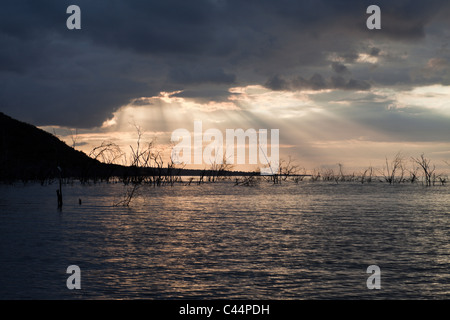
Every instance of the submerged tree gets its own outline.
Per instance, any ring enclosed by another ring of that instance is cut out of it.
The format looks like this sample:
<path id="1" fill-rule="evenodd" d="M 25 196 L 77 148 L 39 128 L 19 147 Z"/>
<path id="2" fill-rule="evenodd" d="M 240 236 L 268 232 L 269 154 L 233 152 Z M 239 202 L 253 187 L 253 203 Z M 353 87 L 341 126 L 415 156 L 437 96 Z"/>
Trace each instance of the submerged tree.
<path id="1" fill-rule="evenodd" d="M 103 141 L 101 145 L 93 148 L 89 154 L 89 158 L 90 157 L 99 161 L 103 163 L 110 164 L 117 164 L 119 161 L 119 159 L 124 159 L 125 155 L 119 146 L 113 142 Z"/>
<path id="2" fill-rule="evenodd" d="M 410 175 L 409 181 L 412 183 L 414 183 L 418 181 L 419 180 L 419 176 L 418 172 L 420 168 L 418 167 L 416 162 L 412 160 L 412 169 L 409 169 L 408 171 Z"/>
<path id="3" fill-rule="evenodd" d="M 424 154 L 421 154 L 420 158 L 412 158 L 412 159 L 415 163 L 419 165 L 423 172 L 425 180 L 425 182 L 427 186 L 431 186 L 434 180 L 433 177 L 434 177 L 435 165 L 431 166 L 431 160 L 426 158 L 425 158 Z"/>
<path id="4" fill-rule="evenodd" d="M 368 183 L 372 182 L 373 172 L 373 167 L 371 166 L 365 170 L 361 175 L 361 176 L 360 180 L 363 185 L 365 182 L 369 182 Z"/>
<path id="5" fill-rule="evenodd" d="M 298 164 L 296 164 L 296 161 L 290 156 L 289 155 L 287 160 L 281 159 L 279 163 L 279 173 L 280 177 L 282 177 L 283 181 L 286 181 L 288 177 L 298 175 L 300 168 Z"/>
<path id="6" fill-rule="evenodd" d="M 222 161 L 218 162 L 214 160 L 214 162 L 211 162 L 209 170 L 209 174 L 210 174 L 208 178 L 209 181 L 214 182 L 224 176 L 226 172 L 231 171 L 234 166 L 224 155 Z"/>
<path id="7" fill-rule="evenodd" d="M 399 183 L 403 181 L 403 180 L 405 168 L 404 165 L 404 158 L 401 153 L 397 153 L 394 158 L 390 163 L 388 159 L 386 156 L 385 165 L 382 172 L 382 173 L 386 182 L 390 183 L 388 184 Z"/>

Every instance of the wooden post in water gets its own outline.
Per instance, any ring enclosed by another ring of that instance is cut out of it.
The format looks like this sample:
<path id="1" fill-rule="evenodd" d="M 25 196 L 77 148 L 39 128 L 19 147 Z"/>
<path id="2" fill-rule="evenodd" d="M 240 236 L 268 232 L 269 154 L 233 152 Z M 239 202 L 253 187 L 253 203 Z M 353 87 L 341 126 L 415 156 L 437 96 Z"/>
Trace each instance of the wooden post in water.
<path id="1" fill-rule="evenodd" d="M 62 194 L 59 188 L 58 190 L 57 188 L 56 193 L 57 193 L 57 197 L 58 209 L 62 209 L 63 202 L 62 199 Z"/>
<path id="2" fill-rule="evenodd" d="M 62 171 L 60 167 L 58 165 L 59 177 L 59 188 L 60 189 L 56 190 L 57 195 L 57 199 L 58 209 L 62 209 L 63 204 L 62 195 L 62 180 L 61 171 Z"/>

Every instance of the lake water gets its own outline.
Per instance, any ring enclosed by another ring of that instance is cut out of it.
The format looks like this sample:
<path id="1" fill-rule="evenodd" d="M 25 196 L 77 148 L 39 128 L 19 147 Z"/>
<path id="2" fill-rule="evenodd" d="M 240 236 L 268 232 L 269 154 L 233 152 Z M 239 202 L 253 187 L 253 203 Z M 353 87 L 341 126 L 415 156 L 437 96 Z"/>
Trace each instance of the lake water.
<path id="1" fill-rule="evenodd" d="M 142 186 L 128 208 L 112 206 L 127 191 L 122 184 L 63 185 L 64 206 L 61 212 L 56 209 L 56 185 L 44 186 L 37 184 L 0 185 L 0 299 L 296 299 L 450 299 L 450 186 L 402 185 L 311 182 L 273 184 L 262 182 L 253 187 L 238 186 L 225 182 L 157 187 Z M 66 286 L 68 265 L 78 265 L 81 270 L 81 290 L 69 290 Z M 381 268 L 381 289 L 368 290 L 366 283 L 370 275 L 366 271 L 370 264 Z"/>

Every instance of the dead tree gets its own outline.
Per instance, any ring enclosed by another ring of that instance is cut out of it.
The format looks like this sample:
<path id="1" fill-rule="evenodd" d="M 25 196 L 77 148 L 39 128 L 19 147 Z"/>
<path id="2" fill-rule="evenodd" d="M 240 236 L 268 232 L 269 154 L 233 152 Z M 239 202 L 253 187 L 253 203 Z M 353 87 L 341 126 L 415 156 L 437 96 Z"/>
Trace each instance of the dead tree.
<path id="1" fill-rule="evenodd" d="M 286 181 L 288 177 L 292 176 L 293 175 L 297 175 L 299 170 L 299 165 L 295 164 L 295 160 L 293 160 L 291 156 L 289 156 L 287 161 L 282 159 L 280 160 L 279 169 L 279 174 L 283 181 Z"/>
<path id="2" fill-rule="evenodd" d="M 119 159 L 124 157 L 125 155 L 119 146 L 113 142 L 103 141 L 101 145 L 93 148 L 89 154 L 89 158 L 90 157 L 99 161 L 103 163 L 110 164 L 118 164 Z"/>
<path id="3" fill-rule="evenodd" d="M 435 165 L 431 166 L 431 160 L 425 158 L 424 154 L 421 154 L 420 158 L 412 158 L 413 161 L 419 165 L 423 172 L 426 186 L 431 186 L 434 180 L 433 178 L 435 169 Z"/>
<path id="4" fill-rule="evenodd" d="M 78 129 L 75 129 L 75 134 L 71 129 L 70 131 L 70 135 L 72 143 L 72 148 L 75 149 L 77 144 L 78 136 Z"/>
<path id="5" fill-rule="evenodd" d="M 416 162 L 413 161 L 413 168 L 410 170 L 408 170 L 410 175 L 410 177 L 409 181 L 412 183 L 413 183 L 417 182 L 419 177 L 418 176 L 419 167 L 416 166 Z"/>
<path id="6" fill-rule="evenodd" d="M 397 153 L 394 158 L 390 163 L 386 157 L 385 167 L 383 169 L 382 173 L 384 177 L 385 181 L 391 184 L 398 182 L 399 183 L 403 181 L 405 167 L 404 169 L 404 159 L 401 153 Z"/>
<path id="7" fill-rule="evenodd" d="M 228 162 L 225 155 L 220 163 L 215 162 L 211 163 L 209 170 L 210 174 L 209 180 L 210 179 L 212 183 L 224 176 L 227 172 L 232 170 L 234 166 L 232 165 L 234 164 L 228 163 Z"/>
<path id="8" fill-rule="evenodd" d="M 373 167 L 371 166 L 368 168 L 362 173 L 361 178 L 361 183 L 364 184 L 366 182 L 370 183 L 371 182 L 372 182 L 373 171 Z"/>

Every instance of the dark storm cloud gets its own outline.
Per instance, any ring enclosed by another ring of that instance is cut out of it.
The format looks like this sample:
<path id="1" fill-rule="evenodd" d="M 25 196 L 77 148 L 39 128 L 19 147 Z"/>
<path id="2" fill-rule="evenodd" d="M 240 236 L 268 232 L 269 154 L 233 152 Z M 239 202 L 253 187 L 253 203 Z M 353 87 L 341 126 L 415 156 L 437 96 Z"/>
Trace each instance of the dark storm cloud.
<path id="1" fill-rule="evenodd" d="M 365 12 L 371 1 L 323 1 L 216 0 L 114 1 L 98 0 L 94 1 L 19 0 L 2 3 L 0 14 L 0 109 L 6 113 L 40 125 L 54 124 L 87 127 L 99 125 L 121 106 L 137 98 L 155 96 L 161 91 L 185 90 L 180 95 L 223 101 L 226 90 L 232 85 L 263 84 L 279 91 L 294 86 L 298 88 L 339 88 L 349 90 L 365 90 L 371 87 L 366 79 L 354 79 L 347 73 L 344 65 L 336 64 L 333 76 L 322 76 L 324 69 L 329 68 L 328 53 L 336 53 L 343 58 L 345 63 L 354 63 L 358 57 L 358 45 L 365 39 L 406 41 L 417 40 L 424 36 L 425 28 L 436 15 L 448 10 L 448 1 L 376 1 L 382 9 L 382 30 L 370 33 L 365 26 L 367 16 Z M 72 4 L 80 5 L 82 30 L 66 30 L 66 8 Z M 284 78 L 299 74 L 301 68 L 319 68 L 310 77 L 282 82 Z M 217 85 L 222 87 L 205 90 L 197 86 Z M 373 47 L 371 54 L 378 54 Z"/>
<path id="2" fill-rule="evenodd" d="M 193 67 L 183 66 L 185 67 L 171 69 L 169 73 L 169 81 L 178 84 L 198 84 L 205 83 L 228 84 L 233 84 L 237 77 L 233 74 L 229 74 L 225 73 L 223 69 L 219 68 L 206 68 L 200 69 Z"/>
<path id="3" fill-rule="evenodd" d="M 339 74 L 348 74 L 350 73 L 348 69 L 345 65 L 342 64 L 337 62 L 333 62 L 332 65 L 332 67 L 333 71 Z"/>
<path id="4" fill-rule="evenodd" d="M 368 53 L 372 56 L 377 57 L 379 54 L 381 50 L 378 48 L 374 47 L 370 49 L 370 53 Z"/>
<path id="5" fill-rule="evenodd" d="M 290 90 L 291 88 L 291 86 L 289 82 L 282 78 L 278 75 L 272 76 L 274 77 L 269 78 L 265 84 L 265 87 L 269 88 L 269 89 L 277 91 L 281 91 Z"/>
<path id="6" fill-rule="evenodd" d="M 369 90 L 371 87 L 370 83 L 364 80 L 360 80 L 352 78 L 350 70 L 344 65 L 340 63 L 334 62 L 331 65 L 332 71 L 336 73 L 326 78 L 320 74 L 316 73 L 307 79 L 302 76 L 298 76 L 290 80 L 286 80 L 281 75 L 276 75 L 268 79 L 264 85 L 265 87 L 275 91 L 282 91 L 315 90 L 335 89 L 346 90 L 355 90 L 360 91 Z"/>
<path id="7" fill-rule="evenodd" d="M 302 77 L 298 77 L 297 79 L 293 80 L 293 84 L 292 88 L 296 90 L 301 90 L 305 89 L 310 90 L 338 89 L 343 90 L 368 90 L 372 87 L 367 81 L 344 77 L 339 75 L 334 75 L 326 79 L 319 74 L 315 74 L 309 79 L 305 79 Z"/>
<path id="8" fill-rule="evenodd" d="M 297 90 L 307 89 L 318 90 L 326 89 L 330 87 L 330 86 L 323 77 L 319 74 L 315 74 L 308 79 L 304 79 L 304 78 L 300 76 L 293 80 L 293 87 Z"/>

